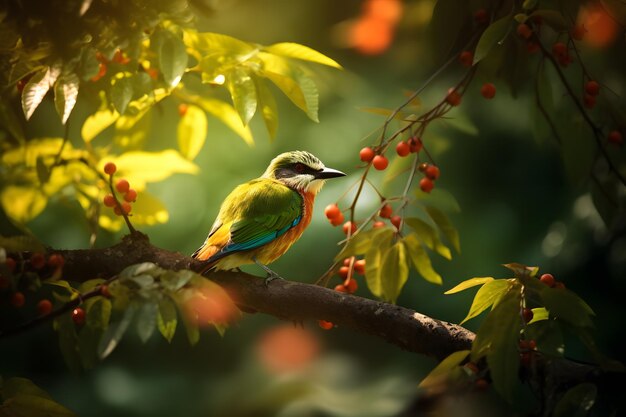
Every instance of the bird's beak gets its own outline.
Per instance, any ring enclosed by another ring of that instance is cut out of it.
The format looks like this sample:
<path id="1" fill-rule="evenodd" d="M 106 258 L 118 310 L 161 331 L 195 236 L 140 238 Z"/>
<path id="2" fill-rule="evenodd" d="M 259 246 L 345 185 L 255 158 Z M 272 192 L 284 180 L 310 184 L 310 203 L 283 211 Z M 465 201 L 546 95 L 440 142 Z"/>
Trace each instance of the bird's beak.
<path id="1" fill-rule="evenodd" d="M 346 176 L 346 174 L 342 172 L 341 171 L 326 167 L 322 170 L 318 172 L 315 173 L 316 180 L 317 179 L 326 179 L 344 176 Z"/>

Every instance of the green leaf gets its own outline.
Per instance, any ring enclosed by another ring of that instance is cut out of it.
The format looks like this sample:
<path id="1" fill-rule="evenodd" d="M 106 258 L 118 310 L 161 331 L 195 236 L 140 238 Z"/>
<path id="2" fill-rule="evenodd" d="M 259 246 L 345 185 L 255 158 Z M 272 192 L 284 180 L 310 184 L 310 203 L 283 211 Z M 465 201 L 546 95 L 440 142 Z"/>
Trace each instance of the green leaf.
<path id="1" fill-rule="evenodd" d="M 563 338 L 561 327 L 556 320 L 552 319 L 548 320 L 543 320 L 536 322 L 531 321 L 525 328 L 524 333 L 526 340 L 535 340 L 538 351 L 545 355 L 556 358 L 563 357 L 565 348 Z"/>
<path id="2" fill-rule="evenodd" d="M 511 29 L 511 24 L 513 20 L 511 15 L 507 15 L 493 23 L 485 30 L 479 40 L 474 53 L 474 59 L 473 64 L 475 65 L 487 56 L 495 45 L 501 45 Z"/>
<path id="3" fill-rule="evenodd" d="M 120 78 L 116 78 L 112 81 L 113 83 L 110 91 L 110 95 L 111 101 L 115 108 L 119 114 L 124 114 L 130 102 L 133 95 L 133 87 L 132 82 L 130 77 L 122 77 Z"/>
<path id="4" fill-rule="evenodd" d="M 440 210 L 433 206 L 426 205 L 425 209 L 428 214 L 435 223 L 446 237 L 458 253 L 460 253 L 460 241 L 458 232 L 452 225 L 450 221 L 446 215 Z"/>
<path id="5" fill-rule="evenodd" d="M 521 326 L 519 314 L 521 299 L 521 292 L 513 288 L 505 294 L 501 300 L 489 314 L 481 326 L 477 334 L 472 347 L 472 361 L 477 362 L 481 357 L 486 356 L 494 388 L 506 401 L 511 401 L 513 389 L 518 381 L 519 358 L 518 343 Z"/>
<path id="6" fill-rule="evenodd" d="M 382 278 L 381 272 L 383 260 L 386 253 L 391 247 L 393 236 L 393 231 L 390 230 L 391 233 L 386 232 L 380 234 L 376 245 L 370 245 L 365 255 L 366 262 L 365 275 L 366 283 L 372 294 L 378 297 L 382 297 L 383 293 Z"/>
<path id="7" fill-rule="evenodd" d="M 482 285 L 489 282 L 494 281 L 494 277 L 476 277 L 464 281 L 459 284 L 453 288 L 445 292 L 444 294 L 450 294 L 457 293 L 464 290 L 478 285 Z"/>
<path id="8" fill-rule="evenodd" d="M 431 225 L 418 218 L 405 218 L 404 221 L 407 225 L 414 229 L 419 239 L 430 249 L 434 251 L 443 257 L 449 260 L 451 259 L 451 253 L 448 247 L 444 246 L 439 238 L 437 233 Z"/>
<path id="9" fill-rule="evenodd" d="M 257 48 L 250 44 L 230 36 L 216 33 L 206 32 L 199 33 L 190 29 L 183 30 L 183 38 L 184 44 L 194 52 L 197 57 L 205 56 L 208 54 L 213 54 L 217 56 L 227 56 L 231 55 L 244 57 L 253 54 Z"/>
<path id="10" fill-rule="evenodd" d="M 299 59 L 333 67 L 338 69 L 342 69 L 341 65 L 332 59 L 321 53 L 313 49 L 303 45 L 295 43 L 286 42 L 284 43 L 278 43 L 263 48 L 263 50 L 270 53 L 287 57 Z"/>
<path id="11" fill-rule="evenodd" d="M 163 37 L 160 43 L 158 53 L 159 61 L 159 65 L 165 81 L 172 87 L 176 86 L 180 81 L 187 67 L 188 58 L 183 41 L 179 37 L 168 31 L 163 31 Z"/>
<path id="12" fill-rule="evenodd" d="M 48 398 L 32 395 L 27 395 L 21 394 L 8 399 L 3 403 L 1 411 L 4 416 L 11 417 L 15 416 L 18 417 L 76 417 L 76 414 L 59 404 Z"/>
<path id="13" fill-rule="evenodd" d="M 81 135 L 86 143 L 90 142 L 99 134 L 114 123 L 121 116 L 117 111 L 107 108 L 98 111 L 87 118 L 83 124 L 81 131 Z"/>
<path id="14" fill-rule="evenodd" d="M 276 135 L 278 127 L 278 112 L 276 102 L 274 97 L 267 86 L 266 82 L 255 76 L 254 78 L 257 94 L 257 105 L 260 110 L 270 137 L 270 139 L 274 139 Z"/>
<path id="15" fill-rule="evenodd" d="M 79 372 L 81 369 L 81 360 L 78 348 L 78 337 L 76 333 L 75 325 L 69 313 L 57 317 L 54 322 L 54 326 L 58 333 L 59 345 L 62 355 L 69 369 L 74 372 Z"/>
<path id="16" fill-rule="evenodd" d="M 238 113 L 244 126 L 246 126 L 255 114 L 257 107 L 257 94 L 255 84 L 248 71 L 240 67 L 236 67 L 227 74 L 226 79 L 226 86 L 230 93 L 234 106 Z"/>
<path id="17" fill-rule="evenodd" d="M 207 133 L 207 119 L 203 110 L 194 105 L 189 105 L 185 114 L 180 119 L 177 130 L 178 144 L 181 155 L 192 161 L 198 154 L 204 145 Z"/>
<path id="18" fill-rule="evenodd" d="M 562 13 L 558 11 L 554 10 L 540 9 L 535 11 L 529 16 L 534 17 L 540 17 L 542 20 L 544 22 L 558 32 L 567 31 L 570 27 Z"/>
<path id="19" fill-rule="evenodd" d="M 137 331 L 142 342 L 146 343 L 154 332 L 157 326 L 157 316 L 159 312 L 159 304 L 154 301 L 148 301 L 143 303 L 139 310 L 137 319 L 136 321 Z"/>
<path id="20" fill-rule="evenodd" d="M 177 291 L 187 284 L 190 280 L 198 275 L 194 271 L 188 270 L 183 270 L 175 271 L 167 270 L 164 274 L 160 276 L 160 281 L 163 287 L 171 291 Z"/>
<path id="21" fill-rule="evenodd" d="M 472 318 L 477 316 L 485 310 L 493 305 L 496 305 L 503 295 L 508 291 L 511 286 L 511 282 L 505 279 L 501 279 L 497 280 L 492 280 L 485 283 L 478 291 L 475 296 L 467 316 L 459 323 L 462 324 Z"/>
<path id="22" fill-rule="evenodd" d="M 170 343 L 176 331 L 177 323 L 177 315 L 175 306 L 171 299 L 167 297 L 163 297 L 158 304 L 158 310 L 157 323 L 159 331 L 164 338 Z"/>
<path id="23" fill-rule="evenodd" d="M 567 391 L 555 406 L 553 415 L 556 417 L 584 417 L 589 415 L 589 412 L 595 403 L 597 396 L 597 388 L 595 384 L 585 382 L 575 386 Z"/>
<path id="24" fill-rule="evenodd" d="M 88 300 L 93 302 L 86 304 L 86 324 L 91 327 L 103 331 L 108 327 L 111 315 L 112 305 L 111 300 L 102 297 L 99 297 Z"/>
<path id="25" fill-rule="evenodd" d="M 416 192 L 415 195 L 419 201 L 420 201 L 431 206 L 434 206 L 440 209 L 445 211 L 458 213 L 462 211 L 455 197 L 449 192 L 443 189 L 435 188 L 430 193 Z"/>
<path id="26" fill-rule="evenodd" d="M 437 44 L 437 48 L 433 48 L 436 60 L 440 61 L 449 56 L 458 39 L 464 24 L 465 17 L 469 14 L 467 11 L 467 2 L 463 0 L 438 0 L 435 4 L 429 26 L 432 42 Z"/>
<path id="27" fill-rule="evenodd" d="M 120 280 L 124 280 L 129 279 L 136 276 L 143 275 L 150 275 L 157 274 L 163 270 L 154 263 L 150 262 L 144 262 L 129 266 L 123 269 L 119 274 Z"/>
<path id="28" fill-rule="evenodd" d="M 249 127 L 242 125 L 241 120 L 236 110 L 229 104 L 220 100 L 205 98 L 198 98 L 195 102 L 204 110 L 215 117 L 222 122 L 244 140 L 250 146 L 254 144 L 254 141 Z"/>
<path id="29" fill-rule="evenodd" d="M 406 247 L 408 256 L 410 257 L 413 264 L 417 271 L 425 280 L 434 284 L 441 285 L 443 281 L 441 276 L 433 269 L 430 259 L 428 255 L 421 245 L 416 234 L 412 233 L 404 238 L 403 241 Z"/>
<path id="30" fill-rule="evenodd" d="M 375 240 L 378 245 L 379 240 L 387 241 L 392 239 L 394 232 L 391 228 L 379 228 L 360 232 L 352 237 L 344 248 L 336 255 L 334 260 L 337 261 L 353 256 L 366 254 Z"/>
<path id="31" fill-rule="evenodd" d="M 78 77 L 75 73 L 70 73 L 61 77 L 56 83 L 54 89 L 54 97 L 55 107 L 61 119 L 63 125 L 66 123 L 76 103 L 78 95 L 80 81 Z"/>
<path id="32" fill-rule="evenodd" d="M 546 286 L 539 294 L 545 307 L 549 311 L 550 316 L 567 322 L 574 326 L 588 327 L 592 327 L 593 323 L 591 317 L 594 313 L 586 303 L 574 293 L 566 289 L 554 289 Z"/>
<path id="33" fill-rule="evenodd" d="M 384 298 L 390 302 L 395 303 L 400 293 L 408 278 L 409 270 L 405 245 L 400 241 L 397 242 L 385 253 L 381 264 L 380 273 L 382 284 L 382 293 Z"/>
<path id="34" fill-rule="evenodd" d="M 137 311 L 135 304 L 129 304 L 125 311 L 122 318 L 119 322 L 111 324 L 104 333 L 98 347 L 98 356 L 103 359 L 110 355 L 120 342 L 132 321 Z"/>
<path id="35" fill-rule="evenodd" d="M 441 361 L 419 384 L 419 388 L 427 388 L 431 386 L 436 386 L 440 384 L 442 380 L 445 380 L 448 374 L 462 363 L 467 358 L 470 353 L 470 350 L 463 350 L 454 352 Z"/>
<path id="36" fill-rule="evenodd" d="M 26 139 L 25 138 L 24 127 L 22 124 L 22 118 L 18 116 L 18 113 L 14 111 L 13 107 L 3 100 L 0 100 L 0 124 L 8 131 L 9 135 L 16 139 L 20 144 L 24 144 Z"/>

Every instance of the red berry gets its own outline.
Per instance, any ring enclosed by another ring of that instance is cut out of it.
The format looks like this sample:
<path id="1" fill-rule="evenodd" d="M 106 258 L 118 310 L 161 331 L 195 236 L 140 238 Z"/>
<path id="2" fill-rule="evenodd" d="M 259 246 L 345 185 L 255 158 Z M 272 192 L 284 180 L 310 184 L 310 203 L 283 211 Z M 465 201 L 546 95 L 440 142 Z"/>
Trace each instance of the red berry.
<path id="1" fill-rule="evenodd" d="M 562 42 L 558 42 L 554 44 L 553 45 L 552 50 L 554 55 L 560 58 L 565 57 L 568 55 L 568 49 L 566 45 Z"/>
<path id="2" fill-rule="evenodd" d="M 411 137 L 408 142 L 410 149 L 411 153 L 416 153 L 420 152 L 423 147 L 423 144 L 420 138 L 415 137 Z"/>
<path id="3" fill-rule="evenodd" d="M 354 271 L 361 275 L 364 275 L 365 273 L 366 260 L 364 259 L 360 259 L 362 260 L 357 260 L 354 264 Z"/>
<path id="4" fill-rule="evenodd" d="M 64 266 L 65 260 L 63 256 L 59 254 L 51 254 L 48 260 L 48 265 L 54 268 L 60 268 Z"/>
<path id="5" fill-rule="evenodd" d="M 463 366 L 473 374 L 478 374 L 479 370 L 478 366 L 475 364 L 471 362 L 469 362 L 463 365 Z"/>
<path id="6" fill-rule="evenodd" d="M 596 104 L 596 98 L 593 96 L 586 94 L 585 94 L 583 98 L 583 102 L 585 107 L 589 109 L 592 109 Z"/>
<path id="7" fill-rule="evenodd" d="M 129 190 L 130 186 L 129 182 L 125 179 L 121 179 L 117 181 L 116 186 L 117 191 L 121 193 L 125 193 Z"/>
<path id="8" fill-rule="evenodd" d="M 109 162 L 105 164 L 104 168 L 104 172 L 109 175 L 113 175 L 116 171 L 117 169 L 116 165 L 112 162 Z"/>
<path id="9" fill-rule="evenodd" d="M 559 289 L 564 289 L 566 288 L 564 283 L 560 282 L 555 282 L 554 287 L 554 288 Z"/>
<path id="10" fill-rule="evenodd" d="M 345 258 L 343 262 L 344 267 L 345 266 L 349 266 L 352 261 L 352 259 L 355 257 L 348 257 L 350 258 Z"/>
<path id="11" fill-rule="evenodd" d="M 365 162 L 369 162 L 373 160 L 375 156 L 375 153 L 373 149 L 369 147 L 366 147 L 360 150 L 360 157 L 361 161 Z"/>
<path id="12" fill-rule="evenodd" d="M 319 320 L 318 323 L 321 328 L 325 330 L 329 330 L 333 328 L 334 326 L 335 325 L 331 322 L 323 320 Z"/>
<path id="13" fill-rule="evenodd" d="M 348 290 L 346 286 L 342 284 L 339 284 L 335 286 L 334 290 L 340 292 L 344 293 L 348 293 Z"/>
<path id="14" fill-rule="evenodd" d="M 79 307 L 75 308 L 72 312 L 72 319 L 76 325 L 83 325 L 85 322 L 86 315 L 84 309 Z"/>
<path id="15" fill-rule="evenodd" d="M 536 342 L 535 340 L 531 340 L 528 342 L 529 348 L 529 349 L 534 350 L 535 350 L 537 345 L 536 346 Z"/>
<path id="16" fill-rule="evenodd" d="M 491 99 L 495 96 L 496 92 L 495 84 L 491 83 L 485 83 L 481 88 L 480 92 L 483 97 L 487 99 Z"/>
<path id="17" fill-rule="evenodd" d="M 338 217 L 338 216 L 342 214 L 337 204 L 331 204 L 327 206 L 326 207 L 324 211 L 326 218 L 330 220 L 331 220 Z"/>
<path id="18" fill-rule="evenodd" d="M 108 194 L 104 197 L 103 201 L 105 206 L 110 207 L 114 207 L 116 204 L 114 196 L 112 194 Z"/>
<path id="19" fill-rule="evenodd" d="M 402 217 L 398 215 L 392 216 L 390 220 L 393 225 L 399 230 L 402 223 Z"/>
<path id="20" fill-rule="evenodd" d="M 114 208 L 114 211 L 115 215 L 120 216 L 122 215 L 122 210 L 121 212 L 120 206 L 116 205 Z"/>
<path id="21" fill-rule="evenodd" d="M 526 24 L 522 23 L 518 25 L 517 30 L 517 34 L 521 37 L 525 39 L 529 39 L 532 36 L 533 32 L 531 28 Z"/>
<path id="22" fill-rule="evenodd" d="M 41 315 L 45 315 L 49 314 L 52 310 L 52 302 L 47 299 L 43 299 L 38 302 L 37 306 L 37 310 L 40 316 Z"/>
<path id="23" fill-rule="evenodd" d="M 439 178 L 440 174 L 440 170 L 437 166 L 433 165 L 428 165 L 425 170 L 424 172 L 426 176 L 427 177 L 432 180 L 435 180 Z"/>
<path id="24" fill-rule="evenodd" d="M 530 322 L 533 319 L 534 315 L 532 309 L 526 308 L 525 307 L 522 311 L 523 318 L 526 323 Z"/>
<path id="25" fill-rule="evenodd" d="M 347 222 L 343 224 L 343 231 L 346 235 L 355 233 L 357 229 L 357 224 L 350 221 Z"/>
<path id="26" fill-rule="evenodd" d="M 358 288 L 358 284 L 354 278 L 351 278 L 345 286 L 348 292 L 348 293 L 353 294 Z"/>
<path id="27" fill-rule="evenodd" d="M 530 41 L 526 44 L 526 48 L 529 53 L 533 54 L 539 51 L 540 49 L 540 47 L 538 43 L 531 41 Z"/>
<path id="28" fill-rule="evenodd" d="M 393 212 L 393 211 L 392 207 L 388 204 L 385 204 L 380 210 L 378 214 L 380 217 L 385 218 L 390 218 Z"/>
<path id="29" fill-rule="evenodd" d="M 331 219 L 329 219 L 332 226 L 337 226 L 343 223 L 345 219 L 344 215 L 341 211 L 338 216 Z"/>
<path id="30" fill-rule="evenodd" d="M 43 254 L 39 253 L 35 253 L 31 256 L 30 260 L 31 266 L 35 269 L 40 269 L 44 267 L 46 262 L 45 256 Z"/>
<path id="31" fill-rule="evenodd" d="M 5 263 L 6 268 L 11 272 L 15 272 L 14 271 L 16 267 L 16 262 L 13 258 L 9 257 L 7 257 Z"/>
<path id="32" fill-rule="evenodd" d="M 461 96 L 454 88 L 450 88 L 448 91 L 446 98 L 446 102 L 452 106 L 459 106 L 461 102 Z"/>
<path id="33" fill-rule="evenodd" d="M 130 189 L 125 193 L 124 198 L 124 200 L 128 202 L 135 202 L 137 198 L 137 193 L 134 189 Z"/>
<path id="34" fill-rule="evenodd" d="M 185 116 L 188 110 L 188 105 L 185 103 L 181 103 L 178 107 L 178 113 L 180 117 L 181 117 Z"/>
<path id="35" fill-rule="evenodd" d="M 99 80 L 106 75 L 107 71 L 107 66 L 104 62 L 100 62 L 99 65 L 99 69 L 98 73 L 91 78 L 91 81 L 95 82 Z"/>
<path id="36" fill-rule="evenodd" d="M 614 130 L 610 132 L 608 136 L 608 140 L 609 142 L 614 144 L 621 145 L 623 144 L 623 138 L 621 133 L 617 130 Z"/>
<path id="37" fill-rule="evenodd" d="M 123 213 L 125 214 L 129 214 L 131 212 L 132 208 L 131 204 L 125 201 L 124 200 L 121 205 Z"/>
<path id="38" fill-rule="evenodd" d="M 577 25 L 572 28 L 571 33 L 572 38 L 579 41 L 583 39 L 587 31 L 584 25 Z"/>
<path id="39" fill-rule="evenodd" d="M 111 298 L 111 294 L 109 290 L 109 286 L 105 284 L 104 284 L 100 286 L 100 293 L 103 297 L 107 298 Z"/>
<path id="40" fill-rule="evenodd" d="M 423 192 L 430 193 L 434 187 L 433 181 L 429 178 L 426 177 L 421 179 L 419 184 L 420 188 Z"/>
<path id="41" fill-rule="evenodd" d="M 400 157 L 404 157 L 408 155 L 410 152 L 410 147 L 408 143 L 403 141 L 402 141 L 397 144 L 396 148 L 396 152 Z"/>
<path id="42" fill-rule="evenodd" d="M 597 96 L 599 93 L 600 87 L 599 83 L 593 80 L 590 80 L 586 82 L 585 87 L 585 92 L 590 95 L 593 96 Z"/>
<path id="43" fill-rule="evenodd" d="M 422 163 L 418 166 L 418 170 L 421 172 L 425 172 L 427 167 L 430 165 L 427 163 Z"/>
<path id="44" fill-rule="evenodd" d="M 462 65 L 466 67 L 471 67 L 473 64 L 473 53 L 470 51 L 462 51 L 459 56 L 459 60 Z"/>
<path id="45" fill-rule="evenodd" d="M 478 378 L 474 383 L 475 388 L 479 391 L 484 391 L 488 389 L 489 387 L 489 383 L 486 379 L 482 378 Z"/>
<path id="46" fill-rule="evenodd" d="M 16 87 L 19 93 L 22 93 L 28 81 L 27 77 L 25 77 L 17 81 Z"/>
<path id="47" fill-rule="evenodd" d="M 375 228 L 380 228 L 385 227 L 385 223 L 381 221 L 377 221 L 373 223 L 372 227 Z"/>
<path id="48" fill-rule="evenodd" d="M 346 279 L 349 274 L 350 268 L 347 266 L 343 266 L 339 269 L 338 273 L 341 278 Z"/>
<path id="49" fill-rule="evenodd" d="M 553 275 L 551 274 L 544 274 L 540 276 L 540 281 L 550 287 L 553 287 L 555 283 L 555 279 Z"/>
<path id="50" fill-rule="evenodd" d="M 489 16 L 488 12 L 484 9 L 478 9 L 474 14 L 474 20 L 479 24 L 486 24 L 489 20 Z"/>
<path id="51" fill-rule="evenodd" d="M 373 164 L 374 168 L 378 170 L 382 170 L 386 169 L 389 163 L 388 159 L 385 156 L 381 155 L 376 155 L 373 159 Z"/>
<path id="52" fill-rule="evenodd" d="M 12 306 L 18 308 L 22 307 L 25 303 L 25 297 L 23 293 L 18 291 L 18 292 L 13 293 L 10 298 L 10 302 Z"/>

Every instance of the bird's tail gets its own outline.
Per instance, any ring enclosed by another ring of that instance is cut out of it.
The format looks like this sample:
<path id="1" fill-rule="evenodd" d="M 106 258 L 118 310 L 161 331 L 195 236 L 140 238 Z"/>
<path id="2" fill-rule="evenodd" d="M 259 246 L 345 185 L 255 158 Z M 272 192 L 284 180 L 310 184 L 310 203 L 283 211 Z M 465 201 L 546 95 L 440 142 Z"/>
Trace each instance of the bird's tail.
<path id="1" fill-rule="evenodd" d="M 213 245 L 208 245 L 205 243 L 190 256 L 200 261 L 205 261 L 205 264 L 199 274 L 203 274 L 215 267 L 216 259 L 211 259 L 219 250 L 219 248 Z"/>

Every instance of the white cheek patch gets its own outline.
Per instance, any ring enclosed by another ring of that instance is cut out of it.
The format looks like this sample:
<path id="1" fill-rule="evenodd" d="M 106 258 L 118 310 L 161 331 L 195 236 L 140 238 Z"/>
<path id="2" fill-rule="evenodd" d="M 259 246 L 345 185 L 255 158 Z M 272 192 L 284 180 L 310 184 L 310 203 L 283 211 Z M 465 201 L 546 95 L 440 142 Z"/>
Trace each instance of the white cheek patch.
<path id="1" fill-rule="evenodd" d="M 319 179 L 314 179 L 308 186 L 305 191 L 308 192 L 315 194 L 319 193 L 319 192 L 322 188 L 325 182 L 325 180 Z"/>

